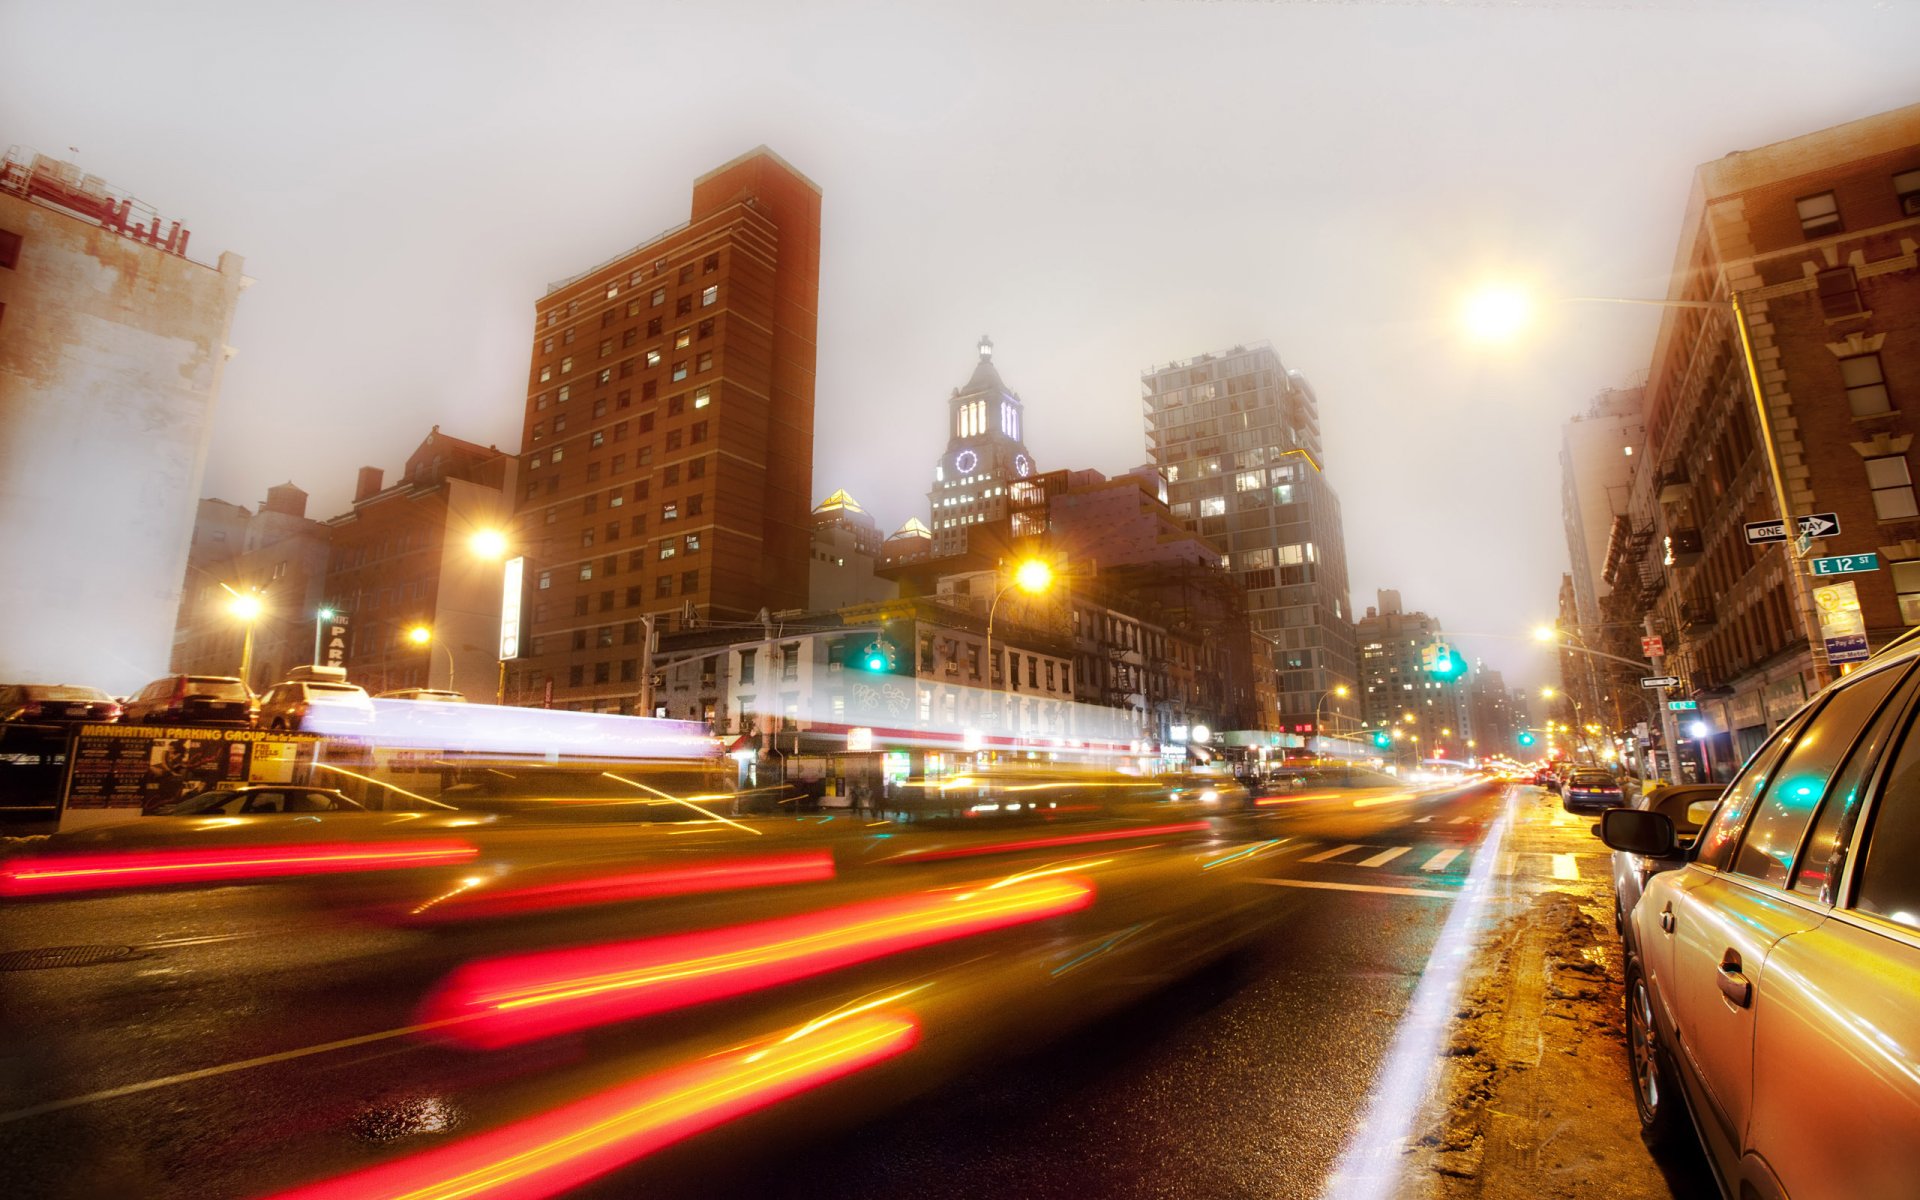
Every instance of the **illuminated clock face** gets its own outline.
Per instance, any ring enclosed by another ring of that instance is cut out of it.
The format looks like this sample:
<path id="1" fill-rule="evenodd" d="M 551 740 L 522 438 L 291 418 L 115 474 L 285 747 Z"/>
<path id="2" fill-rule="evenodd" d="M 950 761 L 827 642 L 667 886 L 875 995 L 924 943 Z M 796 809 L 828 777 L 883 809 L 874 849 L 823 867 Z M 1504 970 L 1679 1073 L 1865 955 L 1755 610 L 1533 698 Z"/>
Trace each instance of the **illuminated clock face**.
<path id="1" fill-rule="evenodd" d="M 971 474 L 978 465 L 978 455 L 973 449 L 964 449 L 956 454 L 954 461 L 955 468 L 963 475 Z"/>
<path id="2" fill-rule="evenodd" d="M 1014 467 L 1018 475 L 1024 478 L 1031 474 L 1032 464 L 1024 453 L 1015 455 Z"/>

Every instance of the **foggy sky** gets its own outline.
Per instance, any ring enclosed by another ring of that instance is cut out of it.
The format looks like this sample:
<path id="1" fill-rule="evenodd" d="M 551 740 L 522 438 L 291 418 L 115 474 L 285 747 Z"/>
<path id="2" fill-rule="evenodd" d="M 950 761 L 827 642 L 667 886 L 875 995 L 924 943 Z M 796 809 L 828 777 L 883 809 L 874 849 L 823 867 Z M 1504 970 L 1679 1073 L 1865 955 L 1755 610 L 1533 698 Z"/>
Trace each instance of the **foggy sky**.
<path id="1" fill-rule="evenodd" d="M 313 494 L 312 517 L 345 510 L 359 465 L 397 469 L 430 427 L 517 451 L 534 304 L 546 287 L 685 219 L 693 177 L 763 142 L 808 174 L 825 192 L 814 496 L 846 487 L 889 528 L 925 510 L 949 392 L 970 374 L 976 337 L 991 334 L 1002 376 L 1027 402 L 1027 439 L 1040 468 L 1124 469 L 1146 460 L 1137 376 L 1148 365 L 1264 338 L 1311 380 L 1321 402 L 1329 478 L 1342 497 L 1355 607 L 1391 586 L 1518 685 L 1545 682 L 1554 668 L 1524 635 L 1551 612 L 1565 560 L 1557 469 L 1560 422 L 1646 367 L 1658 314 L 1612 306 L 1564 307 L 1526 343 L 1496 353 L 1462 343 L 1452 317 L 1457 295 L 1482 279 L 1519 276 L 1557 294 L 1663 296 L 1694 166 L 1711 159 L 1915 101 L 1920 5 L 1747 3 L 906 5 L 788 4 L 107 5 L 13 1 L 0 7 L 0 135 L 93 171 L 192 228 L 194 258 L 239 252 L 256 283 L 241 297 L 204 493 L 251 506 L 288 478 Z"/>

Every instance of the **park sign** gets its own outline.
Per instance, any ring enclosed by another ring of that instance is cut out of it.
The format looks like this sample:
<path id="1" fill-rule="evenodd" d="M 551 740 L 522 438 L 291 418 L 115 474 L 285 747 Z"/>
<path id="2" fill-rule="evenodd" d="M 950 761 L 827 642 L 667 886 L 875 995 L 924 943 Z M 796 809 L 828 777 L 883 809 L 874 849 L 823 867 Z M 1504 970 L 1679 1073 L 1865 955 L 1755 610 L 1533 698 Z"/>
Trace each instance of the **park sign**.
<path id="1" fill-rule="evenodd" d="M 1880 568 L 1878 554 L 1869 552 L 1858 554 L 1822 557 L 1809 560 L 1812 576 L 1823 576 L 1876 571 Z"/>

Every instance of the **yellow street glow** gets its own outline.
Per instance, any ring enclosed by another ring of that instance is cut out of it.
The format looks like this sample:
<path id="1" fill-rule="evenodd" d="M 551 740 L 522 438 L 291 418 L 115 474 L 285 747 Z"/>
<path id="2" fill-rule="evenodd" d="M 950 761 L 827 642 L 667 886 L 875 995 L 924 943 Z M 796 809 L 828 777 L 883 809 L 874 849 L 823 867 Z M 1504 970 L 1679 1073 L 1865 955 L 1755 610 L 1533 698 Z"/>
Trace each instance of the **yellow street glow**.
<path id="1" fill-rule="evenodd" d="M 1021 589 L 1031 594 L 1037 594 L 1046 590 L 1053 582 L 1053 571 L 1047 563 L 1038 559 L 1029 559 L 1019 564 L 1015 572 L 1015 583 Z"/>
<path id="2" fill-rule="evenodd" d="M 407 639 L 417 645 L 426 645 L 432 640 L 432 630 L 426 625 L 417 625 L 410 628 L 406 631 Z"/>
<path id="3" fill-rule="evenodd" d="M 229 611 L 235 617 L 241 620 L 250 622 L 256 619 L 262 614 L 263 606 L 258 596 L 251 594 L 236 594 L 229 603 Z"/>
<path id="4" fill-rule="evenodd" d="M 477 557 L 488 560 L 495 560 L 504 557 L 508 546 L 508 540 L 505 533 L 496 529 L 484 529 L 474 533 L 470 539 L 470 549 Z"/>
<path id="5" fill-rule="evenodd" d="M 1477 339 L 1488 341 L 1503 341 L 1512 339 L 1530 322 L 1533 305 L 1530 297 L 1518 288 L 1498 286 L 1485 288 L 1467 297 L 1462 306 L 1461 319 L 1468 331 Z"/>
<path id="6" fill-rule="evenodd" d="M 1535 639 L 1545 642 L 1551 642 L 1557 640 L 1557 630 L 1550 626 L 1541 625 L 1534 628 L 1533 635 Z"/>

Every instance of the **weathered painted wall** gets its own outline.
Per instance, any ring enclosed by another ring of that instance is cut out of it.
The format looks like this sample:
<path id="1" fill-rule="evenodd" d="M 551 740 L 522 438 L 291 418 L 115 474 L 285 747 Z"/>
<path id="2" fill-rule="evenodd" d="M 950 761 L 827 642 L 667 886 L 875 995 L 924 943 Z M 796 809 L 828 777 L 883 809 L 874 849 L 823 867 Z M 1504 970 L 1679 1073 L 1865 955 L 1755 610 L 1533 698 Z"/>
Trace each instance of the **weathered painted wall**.
<path id="1" fill-rule="evenodd" d="M 217 270 L 143 245 L 87 222 L 9 195 L 0 195 L 0 228 L 23 237 L 15 267 L 0 271 L 0 564 L 0 680 L 85 683 L 123 694 L 166 672 L 207 450 L 212 412 L 229 350 L 226 343 L 243 278 L 239 255 L 222 254 Z"/>

